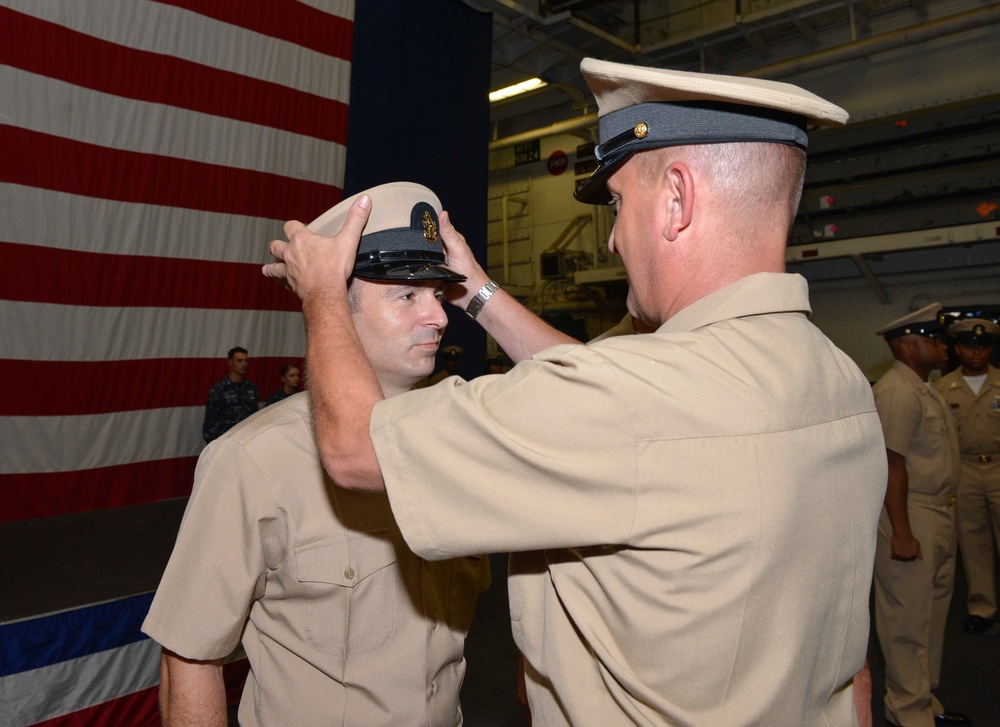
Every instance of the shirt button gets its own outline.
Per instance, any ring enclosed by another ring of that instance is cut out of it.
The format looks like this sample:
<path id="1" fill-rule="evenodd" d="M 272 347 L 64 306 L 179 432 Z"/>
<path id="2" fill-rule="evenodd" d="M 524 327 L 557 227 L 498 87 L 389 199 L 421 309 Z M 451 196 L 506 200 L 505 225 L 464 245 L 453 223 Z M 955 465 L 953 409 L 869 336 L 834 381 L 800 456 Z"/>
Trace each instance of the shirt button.
<path id="1" fill-rule="evenodd" d="M 353 568 L 349 567 L 344 571 L 344 577 L 349 580 L 353 579 L 355 576 L 355 572 Z"/>
<path id="2" fill-rule="evenodd" d="M 431 683 L 430 694 L 433 695 L 436 693 L 437 686 L 436 688 L 436 683 L 433 682 Z"/>
<path id="3" fill-rule="evenodd" d="M 438 627 L 438 621 L 436 620 L 432 620 L 431 623 L 431 629 L 435 631 Z"/>

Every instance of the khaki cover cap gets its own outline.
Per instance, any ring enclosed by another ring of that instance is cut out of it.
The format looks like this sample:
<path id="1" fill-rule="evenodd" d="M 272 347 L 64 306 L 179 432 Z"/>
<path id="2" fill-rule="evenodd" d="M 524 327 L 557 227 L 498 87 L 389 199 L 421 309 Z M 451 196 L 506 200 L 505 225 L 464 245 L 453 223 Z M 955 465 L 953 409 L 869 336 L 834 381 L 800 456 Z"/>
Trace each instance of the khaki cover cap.
<path id="1" fill-rule="evenodd" d="M 393 182 L 368 189 L 340 202 L 306 226 L 317 234 L 332 236 L 340 231 L 354 202 L 361 196 L 367 194 L 372 200 L 371 212 L 360 242 L 353 275 L 363 279 L 385 281 L 428 280 L 463 281 L 467 278 L 445 267 L 445 256 L 439 233 L 438 218 L 442 208 L 440 200 L 428 187 L 411 182 Z"/>
<path id="2" fill-rule="evenodd" d="M 960 342 L 968 344 L 981 344 L 987 346 L 992 345 L 1000 332 L 1000 325 L 988 319 L 980 318 L 966 318 L 952 324 L 948 333 Z"/>
<path id="3" fill-rule="evenodd" d="M 608 177 L 636 152 L 670 146 L 744 142 L 778 143 L 805 149 L 809 143 L 806 128 L 809 123 L 833 126 L 845 124 L 849 116 L 844 109 L 794 85 L 768 80 L 650 68 L 585 58 L 581 63 L 581 70 L 598 103 L 600 144 L 594 150 L 600 166 L 575 191 L 578 201 L 594 204 L 605 204 L 611 201 L 606 185 Z"/>
<path id="4" fill-rule="evenodd" d="M 602 116 L 629 106 L 650 102 L 712 101 L 769 108 L 801 115 L 808 121 L 819 125 L 840 126 L 845 125 L 850 115 L 844 109 L 804 89 L 783 82 L 743 77 L 679 71 L 638 66 L 586 58 L 581 61 L 581 71 L 588 83 L 598 103 L 598 115 Z"/>
<path id="5" fill-rule="evenodd" d="M 944 320 L 940 303 L 933 303 L 919 310 L 899 318 L 879 328 L 874 334 L 883 336 L 888 341 L 901 336 L 913 334 L 922 335 L 939 335 L 945 333 L 947 327 Z"/>

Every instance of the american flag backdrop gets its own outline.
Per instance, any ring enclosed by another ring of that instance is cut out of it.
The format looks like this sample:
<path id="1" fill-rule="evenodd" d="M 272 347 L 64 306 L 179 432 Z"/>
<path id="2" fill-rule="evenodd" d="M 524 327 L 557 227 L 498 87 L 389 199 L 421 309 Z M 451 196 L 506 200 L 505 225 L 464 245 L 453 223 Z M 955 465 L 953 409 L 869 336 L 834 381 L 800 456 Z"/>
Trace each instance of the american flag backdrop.
<path id="1" fill-rule="evenodd" d="M 341 199 L 345 166 L 354 0 L 0 0 L 0 374 L 5 390 L 0 399 L 0 522 L 142 503 L 189 493 L 196 459 L 202 448 L 201 427 L 207 389 L 226 374 L 226 350 L 238 344 L 251 351 L 250 377 L 265 398 L 277 387 L 280 366 L 304 354 L 304 334 L 297 299 L 258 274 L 267 245 L 290 217 L 308 221 Z"/>

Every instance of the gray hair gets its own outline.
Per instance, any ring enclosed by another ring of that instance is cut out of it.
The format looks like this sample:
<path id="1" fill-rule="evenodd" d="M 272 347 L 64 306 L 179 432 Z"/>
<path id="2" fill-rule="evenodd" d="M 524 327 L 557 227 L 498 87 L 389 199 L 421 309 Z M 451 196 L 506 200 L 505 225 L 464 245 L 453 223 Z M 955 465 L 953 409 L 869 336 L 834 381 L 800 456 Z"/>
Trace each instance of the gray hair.
<path id="1" fill-rule="evenodd" d="M 678 160 L 685 162 L 714 188 L 719 195 L 727 199 L 729 213 L 741 220 L 743 226 L 752 228 L 763 225 L 773 228 L 777 224 L 786 223 L 786 231 L 790 231 L 800 202 L 805 172 L 806 154 L 801 149 L 787 145 L 763 142 L 727 143 L 668 147 L 637 153 L 636 158 L 639 173 L 647 178 L 657 178 L 671 161 Z M 786 212 L 785 220 L 775 218 L 775 207 Z"/>

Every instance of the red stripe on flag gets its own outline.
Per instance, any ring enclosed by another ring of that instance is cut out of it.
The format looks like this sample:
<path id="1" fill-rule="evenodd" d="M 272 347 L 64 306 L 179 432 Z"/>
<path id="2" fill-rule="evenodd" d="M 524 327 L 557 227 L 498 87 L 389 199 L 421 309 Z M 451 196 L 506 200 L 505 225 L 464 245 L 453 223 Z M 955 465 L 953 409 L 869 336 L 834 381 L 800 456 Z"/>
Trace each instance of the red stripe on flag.
<path id="1" fill-rule="evenodd" d="M 84 470 L 50 473 L 0 474 L 0 501 L 4 502 L 4 507 L 0 509 L 0 522 L 4 522 L 69 514 L 91 510 L 142 504 L 190 494 L 197 457 L 192 456 L 172 459 L 143 462 Z"/>
<path id="2" fill-rule="evenodd" d="M 266 35 L 288 41 L 330 56 L 350 60 L 353 36 L 353 22 L 345 18 L 329 14 L 299 2 L 267 0 L 156 0 L 161 3 L 183 8 L 234 25 Z"/>
<path id="3" fill-rule="evenodd" d="M 238 169 L 158 155 L 118 150 L 6 125 L 0 125 L 0 181 L 125 202 L 161 205 L 282 220 L 293 219 L 311 219 L 343 198 L 342 190 L 334 186 L 267 173 Z"/>
<path id="4" fill-rule="evenodd" d="M 0 381 L 17 382 L 27 379 L 46 382 L 42 387 L 12 386 L 0 400 L 0 416 L 76 416 L 172 407 L 204 406 L 210 388 L 228 373 L 225 362 L 217 358 L 178 358 L 111 361 L 31 361 L 0 358 Z M 287 362 L 301 367 L 301 357 L 251 357 L 251 370 L 247 378 L 256 384 L 264 402 L 280 386 L 280 370 Z"/>
<path id="5" fill-rule="evenodd" d="M 0 299 L 70 305 L 133 307 L 168 307 L 214 309 L 293 311 L 301 310 L 300 301 L 295 294 L 261 275 L 260 264 L 94 253 L 0 241 Z M 267 239 L 257 241 L 262 260 L 266 254 Z"/>
<path id="6" fill-rule="evenodd" d="M 270 82 L 221 70 L 171 56 L 121 46 L 0 6 L 0 63 L 97 91 L 153 103 L 159 103 L 284 130 L 342 144 L 347 142 L 348 104 Z"/>

